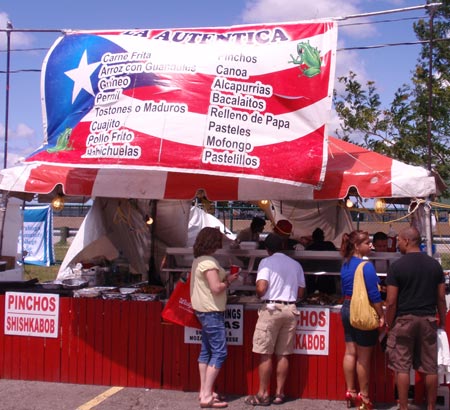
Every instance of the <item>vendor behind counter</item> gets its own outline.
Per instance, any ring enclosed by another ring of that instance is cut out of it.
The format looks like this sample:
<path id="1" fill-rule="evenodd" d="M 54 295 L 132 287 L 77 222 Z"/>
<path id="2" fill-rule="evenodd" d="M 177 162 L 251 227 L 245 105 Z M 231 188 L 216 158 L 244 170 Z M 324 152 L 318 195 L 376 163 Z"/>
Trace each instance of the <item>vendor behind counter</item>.
<path id="1" fill-rule="evenodd" d="M 317 291 L 323 293 L 330 295 L 336 294 L 338 290 L 338 287 L 337 283 L 339 278 L 334 275 L 319 274 L 317 275 L 308 274 L 306 277 L 307 296 Z M 341 262 L 332 260 L 306 260 L 301 262 L 305 272 L 339 272 L 341 267 Z M 308 251 L 336 251 L 337 249 L 331 241 L 325 241 L 324 231 L 320 228 L 316 228 L 312 234 L 312 243 L 304 249 Z"/>

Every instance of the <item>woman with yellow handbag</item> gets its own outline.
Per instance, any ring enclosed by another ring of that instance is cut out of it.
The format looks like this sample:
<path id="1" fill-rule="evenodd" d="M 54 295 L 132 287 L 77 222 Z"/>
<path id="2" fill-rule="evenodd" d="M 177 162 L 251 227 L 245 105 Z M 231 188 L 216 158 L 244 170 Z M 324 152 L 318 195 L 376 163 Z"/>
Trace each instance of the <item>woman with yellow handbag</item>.
<path id="1" fill-rule="evenodd" d="M 341 311 L 341 317 L 344 330 L 346 347 L 343 362 L 343 368 L 347 389 L 345 398 L 348 407 L 356 406 L 361 410 L 373 410 L 373 405 L 369 398 L 369 384 L 371 356 L 378 339 L 378 328 L 371 330 L 360 330 L 350 324 L 350 305 L 353 292 L 354 279 L 359 265 L 364 262 L 371 251 L 371 242 L 368 232 L 356 230 L 343 235 L 340 252 L 344 259 L 341 271 L 341 282 L 344 299 Z M 384 324 L 384 318 L 381 295 L 379 291 L 379 281 L 373 264 L 367 263 L 359 267 L 362 271 L 369 301 L 378 315 L 378 327 L 382 328 Z M 356 377 L 359 385 L 359 393 L 357 393 Z"/>

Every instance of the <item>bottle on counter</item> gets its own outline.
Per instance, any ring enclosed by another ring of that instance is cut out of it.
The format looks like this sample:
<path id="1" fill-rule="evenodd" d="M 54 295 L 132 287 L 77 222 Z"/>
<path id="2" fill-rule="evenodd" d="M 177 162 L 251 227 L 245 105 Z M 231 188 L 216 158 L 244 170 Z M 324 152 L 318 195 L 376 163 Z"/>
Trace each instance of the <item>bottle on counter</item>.
<path id="1" fill-rule="evenodd" d="M 124 256 L 122 251 L 119 251 L 119 256 L 112 261 L 112 267 L 111 272 L 113 277 L 113 281 L 115 285 L 120 285 L 128 282 L 129 276 L 129 264 L 128 259 Z"/>
<path id="2" fill-rule="evenodd" d="M 390 252 L 396 252 L 397 248 L 397 234 L 393 228 L 391 224 L 390 227 L 389 231 L 387 235 L 388 236 L 387 245 L 387 251 Z"/>

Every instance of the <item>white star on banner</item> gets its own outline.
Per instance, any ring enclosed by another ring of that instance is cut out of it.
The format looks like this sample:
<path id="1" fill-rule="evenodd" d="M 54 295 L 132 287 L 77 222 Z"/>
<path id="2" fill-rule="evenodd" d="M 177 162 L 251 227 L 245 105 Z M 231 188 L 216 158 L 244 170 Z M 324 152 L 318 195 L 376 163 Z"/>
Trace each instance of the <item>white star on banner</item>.
<path id="1" fill-rule="evenodd" d="M 74 86 L 72 96 L 72 104 L 79 94 L 82 89 L 94 96 L 94 92 L 92 88 L 92 84 L 90 78 L 92 74 L 100 64 L 99 62 L 88 64 L 87 59 L 87 54 L 86 50 L 85 50 L 80 60 L 78 67 L 74 69 L 64 72 L 68 77 L 74 81 Z"/>

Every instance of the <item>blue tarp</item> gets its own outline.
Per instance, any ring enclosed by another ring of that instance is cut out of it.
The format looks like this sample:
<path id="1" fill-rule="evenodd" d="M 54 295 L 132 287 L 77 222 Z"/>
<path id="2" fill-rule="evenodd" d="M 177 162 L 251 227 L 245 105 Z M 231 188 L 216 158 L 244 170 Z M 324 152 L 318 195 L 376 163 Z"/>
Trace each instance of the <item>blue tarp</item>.
<path id="1" fill-rule="evenodd" d="M 23 229 L 19 235 L 18 246 L 19 253 L 21 254 L 23 246 L 24 263 L 34 265 L 49 266 L 55 263 L 53 243 L 53 211 L 49 205 L 44 206 L 28 207 L 23 208 Z"/>

